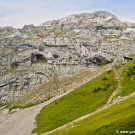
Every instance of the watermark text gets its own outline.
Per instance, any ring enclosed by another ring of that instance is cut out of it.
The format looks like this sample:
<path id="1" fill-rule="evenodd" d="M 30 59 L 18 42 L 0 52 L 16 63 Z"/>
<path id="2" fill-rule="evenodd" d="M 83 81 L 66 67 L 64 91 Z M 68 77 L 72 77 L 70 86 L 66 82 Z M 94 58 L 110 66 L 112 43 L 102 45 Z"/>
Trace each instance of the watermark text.
<path id="1" fill-rule="evenodd" d="M 133 131 L 122 131 L 116 130 L 117 135 L 118 133 L 121 134 L 135 134 L 135 130 Z"/>

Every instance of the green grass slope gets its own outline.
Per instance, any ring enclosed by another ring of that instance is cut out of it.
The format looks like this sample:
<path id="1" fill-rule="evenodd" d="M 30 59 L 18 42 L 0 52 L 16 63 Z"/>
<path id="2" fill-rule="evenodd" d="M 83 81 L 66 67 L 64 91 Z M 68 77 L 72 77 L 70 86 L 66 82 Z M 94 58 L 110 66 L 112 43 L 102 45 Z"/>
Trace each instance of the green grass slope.
<path id="1" fill-rule="evenodd" d="M 50 135 L 120 135 L 124 133 L 123 131 L 126 131 L 126 134 L 131 134 L 133 135 L 133 131 L 135 130 L 135 97 L 131 99 L 129 99 L 119 104 L 113 106 L 107 109 L 83 120 L 75 123 L 59 131 L 53 133 Z"/>
<path id="2" fill-rule="evenodd" d="M 57 101 L 42 109 L 38 116 L 36 117 L 36 121 L 37 129 L 36 127 L 33 131 L 33 133 L 37 133 L 39 134 L 44 133 L 50 131 L 54 129 L 70 122 L 82 116 L 94 111 L 99 107 L 105 104 L 106 101 L 114 90 L 115 90 L 117 82 L 115 81 L 114 74 L 112 71 L 107 71 L 95 79 L 94 79 L 91 81 L 80 87 L 74 91 L 58 100 Z"/>
<path id="3" fill-rule="evenodd" d="M 121 80 L 122 90 L 120 94 L 121 96 L 125 96 L 130 94 L 135 91 L 135 60 L 133 61 L 132 61 L 125 65 L 125 66 L 122 72 L 121 76 Z"/>

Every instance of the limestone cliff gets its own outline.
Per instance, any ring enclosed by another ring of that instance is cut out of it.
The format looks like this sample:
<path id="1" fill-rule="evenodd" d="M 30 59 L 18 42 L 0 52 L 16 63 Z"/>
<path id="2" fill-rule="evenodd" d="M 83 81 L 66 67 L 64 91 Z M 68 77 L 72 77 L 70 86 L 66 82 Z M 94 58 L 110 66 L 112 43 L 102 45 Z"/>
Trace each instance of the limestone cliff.
<path id="1" fill-rule="evenodd" d="M 9 101 L 14 98 L 18 98 L 24 95 L 32 90 L 47 80 L 54 75 L 54 69 L 58 76 L 66 75 L 71 73 L 72 74 L 70 70 L 66 71 L 65 66 L 70 69 L 74 69 L 74 73 L 78 68 L 78 72 L 83 68 L 111 62 L 115 60 L 121 62 L 125 59 L 122 57 L 135 53 L 135 24 L 128 22 L 122 22 L 115 16 L 105 11 L 98 11 L 91 13 L 86 13 L 71 15 L 67 17 L 57 20 L 50 21 L 44 23 L 39 26 L 30 25 L 26 25 L 21 29 L 17 29 L 9 27 L 0 28 L 0 73 L 0 101 Z"/>

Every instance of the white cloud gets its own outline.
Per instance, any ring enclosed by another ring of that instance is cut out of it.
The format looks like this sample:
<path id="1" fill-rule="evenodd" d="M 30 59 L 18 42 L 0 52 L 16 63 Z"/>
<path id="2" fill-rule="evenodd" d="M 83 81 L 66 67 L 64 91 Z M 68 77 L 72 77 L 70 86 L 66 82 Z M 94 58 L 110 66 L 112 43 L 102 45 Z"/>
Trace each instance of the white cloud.
<path id="1" fill-rule="evenodd" d="M 10 25 L 16 27 L 21 27 L 25 24 L 29 24 L 34 23 L 32 24 L 38 25 L 48 20 L 57 19 L 65 16 L 71 14 L 80 12 L 78 11 L 80 10 L 70 4 L 66 3 L 61 3 L 61 0 L 57 0 L 59 1 L 56 3 L 52 3 L 48 1 L 50 0 L 45 0 L 43 3 L 43 0 L 39 0 L 41 1 L 39 2 L 36 0 L 29 0 L 26 2 L 22 2 L 10 3 L 6 5 L 4 3 L 3 6 L 4 8 L 10 11 L 10 12 L 7 13 L 6 16 L 4 15 L 2 11 L 0 11 L 0 16 L 1 14 L 0 21 L 0 26 L 5 26 Z M 53 1 L 55 0 L 51 0 Z"/>

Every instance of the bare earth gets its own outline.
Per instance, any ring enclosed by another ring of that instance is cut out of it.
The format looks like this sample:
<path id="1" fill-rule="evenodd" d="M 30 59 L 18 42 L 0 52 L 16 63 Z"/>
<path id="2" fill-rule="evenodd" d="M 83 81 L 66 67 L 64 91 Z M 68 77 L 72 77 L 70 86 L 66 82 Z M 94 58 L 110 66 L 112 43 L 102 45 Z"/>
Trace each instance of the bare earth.
<path id="1" fill-rule="evenodd" d="M 36 116 L 40 111 L 43 107 L 49 104 L 55 100 L 59 98 L 60 97 L 55 97 L 50 100 L 36 106 L 29 108 L 21 110 L 19 110 L 16 112 L 9 114 L 8 115 L 8 111 L 7 109 L 1 110 L 0 115 L 0 135 L 30 135 L 32 130 L 34 127 L 35 118 Z"/>

